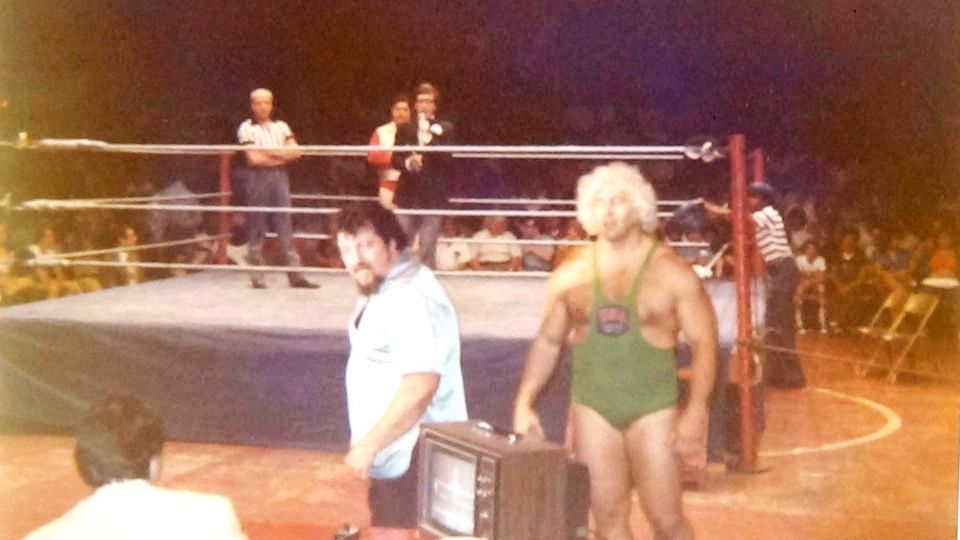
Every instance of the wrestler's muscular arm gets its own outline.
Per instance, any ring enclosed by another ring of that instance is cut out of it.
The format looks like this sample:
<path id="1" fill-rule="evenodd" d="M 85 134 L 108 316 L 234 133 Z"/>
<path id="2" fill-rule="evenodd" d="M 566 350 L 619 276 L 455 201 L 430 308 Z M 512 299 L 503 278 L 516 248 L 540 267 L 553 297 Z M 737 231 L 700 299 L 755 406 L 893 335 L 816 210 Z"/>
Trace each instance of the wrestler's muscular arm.
<path id="1" fill-rule="evenodd" d="M 576 264 L 567 264 L 560 267 L 550 279 L 544 317 L 539 330 L 530 347 L 514 406 L 514 432 L 543 437 L 543 430 L 538 416 L 533 407 L 534 403 L 556 367 L 558 362 L 560 352 L 571 329 L 571 322 L 566 301 L 566 292 L 570 284 L 571 268 Z"/>
<path id="2" fill-rule="evenodd" d="M 697 461 L 705 458 L 705 449 L 709 402 L 716 376 L 717 324 L 713 308 L 699 278 L 682 261 L 670 261 L 678 267 L 670 273 L 670 285 L 676 295 L 676 306 L 679 325 L 692 349 L 692 372 L 688 402 L 678 421 L 676 450 L 685 459 Z"/>

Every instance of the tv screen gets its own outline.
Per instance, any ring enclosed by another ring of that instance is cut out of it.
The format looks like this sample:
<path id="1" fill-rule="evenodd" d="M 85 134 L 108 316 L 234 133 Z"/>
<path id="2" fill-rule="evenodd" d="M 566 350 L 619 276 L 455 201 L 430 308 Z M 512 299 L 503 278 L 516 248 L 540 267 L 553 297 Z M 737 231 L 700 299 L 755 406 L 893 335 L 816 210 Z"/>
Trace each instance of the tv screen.
<path id="1" fill-rule="evenodd" d="M 426 447 L 426 455 L 427 477 L 429 481 L 426 500 L 426 517 L 439 527 L 460 535 L 474 536 L 475 520 L 475 501 L 477 470 L 477 462 L 476 457 L 434 443 Z"/>

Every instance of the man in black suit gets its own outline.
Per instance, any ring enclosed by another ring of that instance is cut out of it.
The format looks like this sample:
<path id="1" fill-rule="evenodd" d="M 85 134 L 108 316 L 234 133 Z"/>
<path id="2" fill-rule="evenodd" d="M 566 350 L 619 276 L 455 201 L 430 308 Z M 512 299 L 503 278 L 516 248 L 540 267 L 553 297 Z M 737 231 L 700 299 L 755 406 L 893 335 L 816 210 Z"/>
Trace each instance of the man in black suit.
<path id="1" fill-rule="evenodd" d="M 431 268 L 435 268 L 435 250 L 442 220 L 442 216 L 402 214 L 402 209 L 442 209 L 448 206 L 448 185 L 453 175 L 453 157 L 448 153 L 393 152 L 393 167 L 401 171 L 394 202 L 400 211 L 398 217 L 405 232 L 410 239 L 418 238 L 418 251 L 421 262 Z M 430 83 L 422 83 L 416 88 L 414 107 L 417 117 L 411 122 L 398 127 L 396 145 L 411 145 L 415 146 L 446 145 L 454 143 L 455 137 L 454 125 L 450 122 L 437 119 L 436 114 L 440 96 L 436 86 Z"/>

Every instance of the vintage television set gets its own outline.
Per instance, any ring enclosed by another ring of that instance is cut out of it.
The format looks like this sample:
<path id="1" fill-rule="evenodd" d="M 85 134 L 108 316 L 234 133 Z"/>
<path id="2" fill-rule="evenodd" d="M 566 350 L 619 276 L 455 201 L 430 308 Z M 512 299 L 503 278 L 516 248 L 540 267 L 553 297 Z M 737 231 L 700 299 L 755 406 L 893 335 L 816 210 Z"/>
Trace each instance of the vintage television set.
<path id="1" fill-rule="evenodd" d="M 441 538 L 447 536 L 467 536 L 496 540 L 574 540 L 587 537 L 589 483 L 586 468 L 567 459 L 565 451 L 560 445 L 494 429 L 485 422 L 424 424 L 421 429 L 418 498 L 418 528 L 421 538 Z"/>

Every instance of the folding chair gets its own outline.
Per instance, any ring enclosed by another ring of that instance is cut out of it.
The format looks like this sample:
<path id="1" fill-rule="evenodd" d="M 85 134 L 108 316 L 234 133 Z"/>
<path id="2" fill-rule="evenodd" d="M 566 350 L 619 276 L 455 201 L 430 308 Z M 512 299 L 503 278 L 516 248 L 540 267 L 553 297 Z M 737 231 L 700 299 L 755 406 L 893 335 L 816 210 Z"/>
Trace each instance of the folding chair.
<path id="1" fill-rule="evenodd" d="M 855 365 L 855 373 L 863 378 L 869 373 L 869 366 L 875 362 L 879 356 L 882 349 L 889 349 L 889 341 L 883 338 L 896 331 L 896 327 L 902 320 L 899 316 L 904 305 L 910 296 L 910 292 L 906 289 L 897 289 L 890 292 L 870 320 L 868 324 L 857 328 L 858 333 L 861 337 L 880 341 L 866 363 L 860 362 Z"/>
<path id="2" fill-rule="evenodd" d="M 910 296 L 910 291 L 906 289 L 897 289 L 890 292 L 875 313 L 867 325 L 858 328 L 858 332 L 862 335 L 876 336 L 878 337 L 885 334 L 890 325 L 897 317 Z M 884 327 L 883 320 L 889 321 Z"/>
<path id="3" fill-rule="evenodd" d="M 911 295 L 905 303 L 892 332 L 884 336 L 884 340 L 891 342 L 897 340 L 902 340 L 906 342 L 896 360 L 892 363 L 887 375 L 887 381 L 891 383 L 896 382 L 898 372 L 914 344 L 924 331 L 928 322 L 939 302 L 939 297 L 933 293 L 919 292 Z M 902 330 L 903 324 L 908 318 L 912 319 L 913 323 L 908 323 L 912 328 L 906 331 Z"/>

